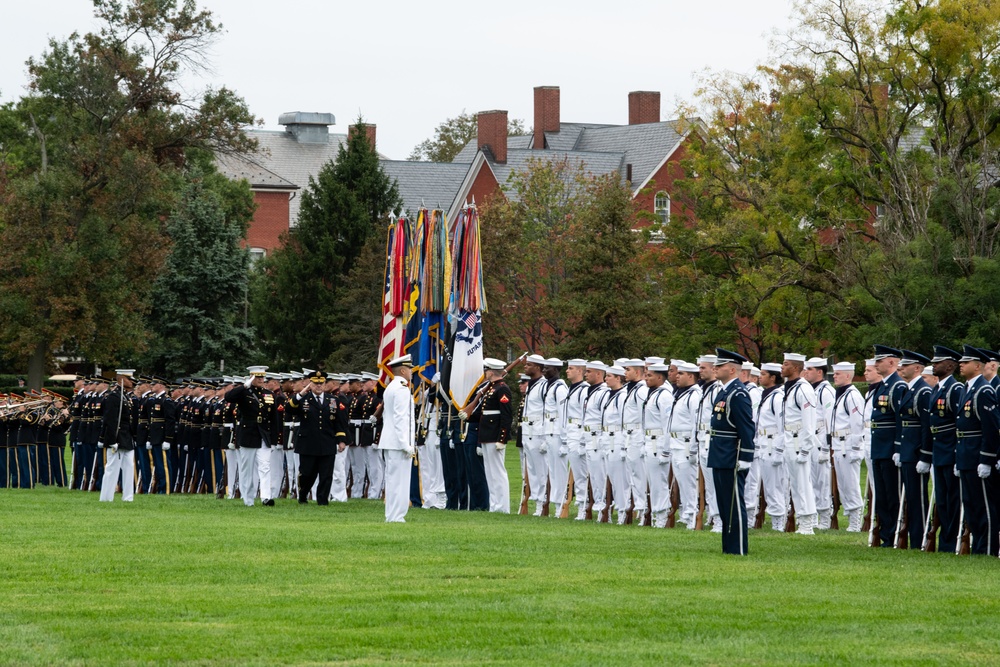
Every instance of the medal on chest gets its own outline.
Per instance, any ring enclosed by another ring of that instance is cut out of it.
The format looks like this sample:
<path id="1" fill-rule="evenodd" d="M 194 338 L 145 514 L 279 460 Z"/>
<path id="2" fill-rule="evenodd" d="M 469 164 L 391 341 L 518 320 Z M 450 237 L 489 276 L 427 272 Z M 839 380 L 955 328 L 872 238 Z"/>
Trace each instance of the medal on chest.
<path id="1" fill-rule="evenodd" d="M 716 403 L 714 408 L 714 412 L 718 414 L 722 414 L 725 409 L 725 400 Z"/>
<path id="2" fill-rule="evenodd" d="M 944 417 L 945 413 L 945 401 L 942 397 L 936 400 L 936 407 L 938 411 L 940 417 Z"/>
<path id="3" fill-rule="evenodd" d="M 964 408 L 964 414 L 967 418 L 971 416 L 971 409 L 972 401 L 970 400 L 965 403 Z"/>
<path id="4" fill-rule="evenodd" d="M 885 413 L 888 405 L 889 399 L 888 401 L 888 396 L 883 395 L 878 397 L 878 402 L 879 408 L 882 413 Z"/>

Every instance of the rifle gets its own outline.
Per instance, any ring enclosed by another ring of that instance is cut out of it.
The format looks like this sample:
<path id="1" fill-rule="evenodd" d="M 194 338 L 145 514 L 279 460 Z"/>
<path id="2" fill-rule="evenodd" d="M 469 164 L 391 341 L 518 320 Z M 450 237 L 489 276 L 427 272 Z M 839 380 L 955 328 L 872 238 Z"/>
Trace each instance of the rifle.
<path id="1" fill-rule="evenodd" d="M 593 521 L 593 505 L 594 501 L 593 494 L 593 487 L 591 483 L 590 479 L 588 479 L 588 498 L 586 506 L 585 515 L 586 521 Z"/>
<path id="2" fill-rule="evenodd" d="M 605 507 L 602 511 L 599 517 L 599 523 L 609 523 L 611 518 L 611 503 L 613 499 L 613 488 L 610 475 L 608 475 L 606 479 L 605 498 Z"/>
<path id="3" fill-rule="evenodd" d="M 904 494 L 900 493 L 899 506 L 896 529 L 894 539 L 894 548 L 903 549 L 907 549 L 907 532 L 904 527 L 907 522 L 908 518 L 907 514 L 908 510 Z M 901 485 L 897 490 L 902 491 Z"/>
<path id="4" fill-rule="evenodd" d="M 964 494 L 961 478 L 959 478 L 960 518 L 959 516 L 960 533 L 960 537 L 956 546 L 956 555 L 967 555 L 971 553 L 971 538 L 970 531 L 965 520 L 964 502 L 960 500 Z"/>
<path id="5" fill-rule="evenodd" d="M 523 479 L 521 496 L 518 514 L 521 515 L 528 515 L 528 501 L 530 494 L 530 486 L 526 467 L 527 465 L 522 451 L 521 455 L 522 459 L 521 463 L 522 481 Z"/>
<path id="6" fill-rule="evenodd" d="M 839 524 L 838 513 L 841 506 L 839 494 L 838 480 L 835 467 L 834 458 L 834 453 L 832 447 L 832 436 L 828 434 L 828 446 L 830 450 L 831 480 L 832 511 L 830 528 L 834 530 L 839 530 Z"/>
<path id="7" fill-rule="evenodd" d="M 869 530 L 869 547 L 876 547 L 880 546 L 880 538 L 879 538 L 881 527 L 879 518 L 876 509 L 876 495 L 874 483 L 871 477 L 872 471 L 868 470 L 867 479 L 869 483 L 869 495 L 870 499 L 869 508 L 869 517 L 870 521 Z"/>
<path id="8" fill-rule="evenodd" d="M 702 468 L 699 461 L 698 470 L 698 512 L 695 521 L 695 530 L 702 530 L 704 526 L 703 519 L 706 505 L 705 488 L 705 480 Z"/>
<path id="9" fill-rule="evenodd" d="M 69 482 L 68 487 L 70 490 L 74 489 L 74 486 L 76 474 L 76 463 L 77 447 L 75 444 L 71 444 L 71 469 Z"/>
<path id="10" fill-rule="evenodd" d="M 672 463 L 668 475 L 668 482 L 670 509 L 667 520 L 667 527 L 672 528 L 676 526 L 676 517 L 678 509 L 680 505 L 680 499 L 679 486 L 674 474 Z"/>
<path id="11" fill-rule="evenodd" d="M 475 396 L 469 401 L 467 405 L 459 409 L 458 414 L 460 420 L 464 422 L 478 407 L 486 391 L 489 387 L 491 383 L 484 382 L 477 392 Z M 504 370 L 505 377 L 512 369 L 518 365 L 528 356 L 529 352 L 525 351 L 522 355 L 506 366 Z"/>
<path id="12" fill-rule="evenodd" d="M 796 520 L 794 504 L 793 500 L 789 500 L 789 505 L 784 532 L 789 533 L 795 532 L 796 528 Z"/>
<path id="13" fill-rule="evenodd" d="M 87 490 L 91 492 L 96 491 L 96 479 L 97 471 L 96 466 L 98 459 L 99 454 L 99 450 L 95 452 L 91 470 L 91 477 L 88 486 Z"/>
<path id="14" fill-rule="evenodd" d="M 933 476 L 931 474 L 931 510 L 928 515 L 924 531 L 924 538 L 921 550 L 928 553 L 936 552 L 936 542 L 935 537 L 940 524 L 936 500 L 936 487 Z"/>
<path id="15" fill-rule="evenodd" d="M 761 529 L 764 524 L 764 519 L 767 505 L 763 482 L 761 482 L 759 486 L 758 509 L 755 520 L 754 527 L 756 529 Z"/>
<path id="16" fill-rule="evenodd" d="M 572 469 L 569 470 L 567 488 L 565 499 L 558 517 L 563 519 L 568 518 L 569 508 L 570 502 L 573 497 L 574 483 L 574 479 Z"/>

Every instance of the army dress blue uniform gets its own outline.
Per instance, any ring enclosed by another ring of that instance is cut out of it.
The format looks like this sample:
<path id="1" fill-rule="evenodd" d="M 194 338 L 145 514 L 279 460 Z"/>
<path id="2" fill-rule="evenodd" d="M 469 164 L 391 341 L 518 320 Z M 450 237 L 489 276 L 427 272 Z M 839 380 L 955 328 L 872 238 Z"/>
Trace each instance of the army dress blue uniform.
<path id="1" fill-rule="evenodd" d="M 299 504 L 307 504 L 314 482 L 317 482 L 316 499 L 318 505 L 329 505 L 335 462 L 339 444 L 347 444 L 348 421 L 346 411 L 340 410 L 337 396 L 332 392 L 308 392 L 293 395 L 288 400 L 287 409 L 297 425 L 293 440 L 295 451 L 299 456 L 299 478 L 297 486 Z M 327 376 L 321 371 L 316 371 L 310 377 L 310 383 L 321 385 L 327 381 Z"/>
<path id="2" fill-rule="evenodd" d="M 722 525 L 722 541 L 723 553 L 738 555 L 748 555 L 747 516 L 744 495 L 746 476 L 753 460 L 755 430 L 751 400 L 744 384 L 735 376 L 718 391 L 713 402 L 708 457 L 708 466 L 712 471 Z M 717 349 L 718 362 L 742 364 L 747 358 L 732 352 Z"/>
<path id="3" fill-rule="evenodd" d="M 960 506 L 961 500 L 959 478 L 953 474 L 956 451 L 956 417 L 961 408 L 965 385 L 950 376 L 940 381 L 930 396 L 930 410 L 929 429 L 932 440 L 930 456 L 922 449 L 920 460 L 932 464 L 935 503 L 940 527 L 936 551 L 955 554 L 960 528 Z M 942 346 L 935 346 L 934 362 L 950 359 L 957 362 L 960 354 Z"/>

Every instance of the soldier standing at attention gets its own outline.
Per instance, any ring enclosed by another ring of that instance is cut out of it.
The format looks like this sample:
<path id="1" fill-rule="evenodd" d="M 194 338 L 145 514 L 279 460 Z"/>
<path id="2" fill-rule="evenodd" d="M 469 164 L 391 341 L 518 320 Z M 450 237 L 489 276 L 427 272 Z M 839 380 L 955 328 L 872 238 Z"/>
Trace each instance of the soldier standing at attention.
<path id="1" fill-rule="evenodd" d="M 415 427 L 414 408 L 409 381 L 412 375 L 411 354 L 392 359 L 387 365 L 394 378 L 386 387 L 384 393 L 383 427 L 379 445 L 385 459 L 386 468 L 385 481 L 385 522 L 404 522 L 409 505 L 410 473 L 411 460 L 415 452 Z"/>
<path id="2" fill-rule="evenodd" d="M 509 481 L 505 465 L 505 447 L 510 436 L 513 419 L 512 393 L 503 380 L 505 365 L 501 360 L 487 357 L 484 361 L 484 376 L 488 384 L 478 408 L 479 415 L 479 440 L 487 481 L 489 500 L 489 512 L 510 513 L 510 492 Z"/>
<path id="3" fill-rule="evenodd" d="M 120 472 L 122 481 L 122 500 L 130 503 L 133 499 L 135 484 L 135 447 L 132 429 L 134 413 L 136 409 L 135 402 L 129 393 L 133 387 L 133 369 L 118 369 L 116 373 L 116 383 L 107 395 L 101 426 L 101 439 L 97 445 L 101 448 L 105 448 L 107 458 L 100 497 L 100 502 L 112 502 Z"/>

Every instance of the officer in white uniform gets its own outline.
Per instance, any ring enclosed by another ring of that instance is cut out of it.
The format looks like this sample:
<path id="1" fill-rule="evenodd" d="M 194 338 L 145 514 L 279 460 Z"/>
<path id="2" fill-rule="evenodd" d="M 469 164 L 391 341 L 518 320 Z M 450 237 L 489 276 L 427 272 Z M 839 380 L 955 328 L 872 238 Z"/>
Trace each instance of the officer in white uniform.
<path id="1" fill-rule="evenodd" d="M 629 489 L 633 502 L 633 524 L 640 526 L 645 525 L 647 488 L 647 469 L 644 461 L 645 443 L 642 420 L 643 408 L 648 392 L 645 380 L 645 359 L 628 359 L 624 365 L 626 372 L 626 395 L 623 406 L 622 421 L 624 440 L 626 448 L 626 471 Z"/>
<path id="2" fill-rule="evenodd" d="M 386 387 L 383 396 L 383 424 L 379 448 L 385 460 L 385 522 L 405 522 L 405 516 L 409 507 L 410 471 L 415 450 L 415 428 L 414 405 L 410 391 L 410 380 L 412 373 L 411 355 L 405 355 L 392 360 L 386 365 L 394 377 Z"/>
<path id="3" fill-rule="evenodd" d="M 656 528 L 665 528 L 671 511 L 670 476 L 671 450 L 668 426 L 673 406 L 673 390 L 667 382 L 669 366 L 661 363 L 650 365 L 646 373 L 646 385 L 648 392 L 643 403 L 642 422 L 645 440 L 643 462 L 646 469 L 646 477 L 649 486 L 651 525 Z"/>
<path id="4" fill-rule="evenodd" d="M 534 516 L 541 516 L 546 500 L 548 474 L 546 457 L 547 449 L 544 430 L 544 415 L 546 380 L 540 376 L 546 361 L 541 355 L 533 354 L 526 357 L 525 372 L 531 379 L 528 390 L 524 397 L 521 426 L 523 451 L 530 492 L 530 499 L 536 502 Z"/>
<path id="5" fill-rule="evenodd" d="M 604 454 L 601 441 L 603 436 L 603 411 L 609 390 L 605 382 L 605 364 L 598 360 L 587 362 L 585 377 L 587 383 L 586 396 L 584 397 L 583 440 L 586 451 L 587 468 L 592 500 L 592 514 L 594 519 L 599 521 L 602 513 L 606 508 L 607 463 Z"/>
<path id="6" fill-rule="evenodd" d="M 831 433 L 831 419 L 835 396 L 835 392 L 831 384 L 825 378 L 827 359 L 814 357 L 807 360 L 804 365 L 803 377 L 812 385 L 817 397 L 817 424 L 811 463 L 812 480 L 816 501 L 818 529 L 830 529 L 832 516 L 832 478 L 829 434 Z"/>
<path id="7" fill-rule="evenodd" d="M 840 502 L 849 520 L 848 532 L 860 532 L 863 519 L 863 502 L 860 485 L 860 466 L 864 457 L 861 440 L 864 430 L 864 415 L 865 401 L 858 389 L 853 386 L 855 367 L 853 362 L 841 362 L 833 366 L 836 395 L 831 417 L 832 458 L 837 477 Z"/>
<path id="8" fill-rule="evenodd" d="M 716 355 L 704 355 L 698 359 L 698 363 L 702 385 L 702 396 L 699 408 L 699 417 L 697 434 L 699 451 L 699 463 L 704 484 L 706 509 L 708 509 L 713 532 L 722 533 L 722 525 L 718 507 L 713 475 L 707 464 L 710 435 L 710 427 L 716 395 L 722 389 L 722 384 L 715 379 L 715 364 L 717 360 Z"/>
<path id="9" fill-rule="evenodd" d="M 695 530 L 698 508 L 698 480 L 699 458 L 697 438 L 697 431 L 702 393 L 701 387 L 698 382 L 700 372 L 698 366 L 682 360 L 672 360 L 671 367 L 676 368 L 674 398 L 667 429 L 669 435 L 673 475 L 678 484 L 680 499 L 679 520 L 691 530 Z"/>
<path id="10" fill-rule="evenodd" d="M 566 403 L 569 391 L 567 384 L 559 375 L 564 364 L 562 360 L 555 358 L 547 358 L 543 370 L 547 383 L 544 392 L 544 429 L 547 452 L 546 458 L 549 480 L 549 507 L 555 506 L 550 517 L 558 518 L 566 501 L 569 465 L 569 449 L 565 439 Z"/>
<path id="11" fill-rule="evenodd" d="M 589 386 L 585 379 L 587 361 L 583 359 L 571 359 L 567 362 L 567 377 L 569 384 L 568 394 L 565 405 L 563 430 L 565 445 L 568 451 L 569 466 L 573 477 L 574 493 L 577 510 L 576 520 L 585 520 L 588 497 L 588 467 L 584 427 L 584 412 Z"/>
<path id="12" fill-rule="evenodd" d="M 757 432 L 754 449 L 759 452 L 760 471 L 766 506 L 766 512 L 771 519 L 772 530 L 784 532 L 787 518 L 789 487 L 787 468 L 784 451 L 785 443 L 785 435 L 782 426 L 783 406 L 785 391 L 781 374 L 782 364 L 767 363 L 762 365 L 761 382 L 763 392 L 756 419 Z"/>
<path id="13" fill-rule="evenodd" d="M 811 468 L 812 449 L 815 445 L 817 414 L 817 399 L 811 384 L 801 376 L 806 359 L 804 355 L 793 353 L 785 353 L 782 368 L 782 375 L 786 380 L 782 419 L 782 426 L 785 437 L 785 459 L 788 472 L 791 497 L 798 524 L 797 533 L 807 535 L 813 535 L 816 524 L 815 494 L 812 483 Z"/>

